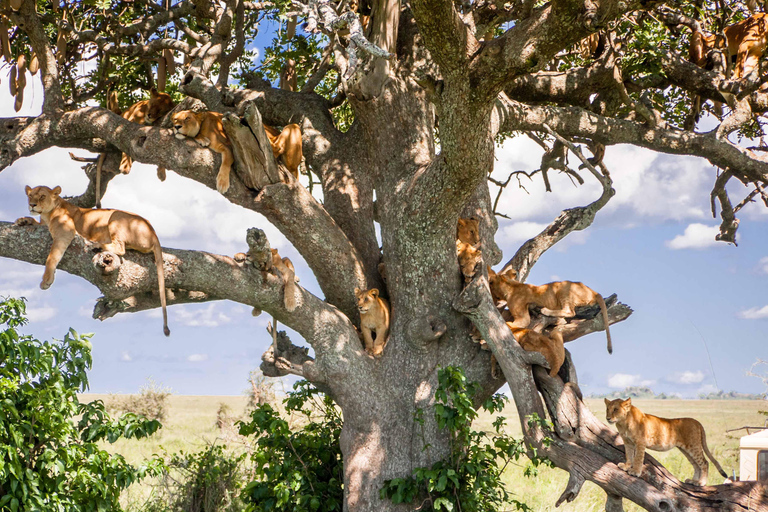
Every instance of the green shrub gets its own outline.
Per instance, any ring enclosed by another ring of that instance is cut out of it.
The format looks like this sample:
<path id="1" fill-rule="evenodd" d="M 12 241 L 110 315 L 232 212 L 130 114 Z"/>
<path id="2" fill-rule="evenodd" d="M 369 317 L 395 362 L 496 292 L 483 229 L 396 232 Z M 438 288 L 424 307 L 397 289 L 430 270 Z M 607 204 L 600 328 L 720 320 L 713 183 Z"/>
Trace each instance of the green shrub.
<path id="1" fill-rule="evenodd" d="M 331 399 L 322 395 L 305 380 L 295 383 L 294 389 L 284 401 L 286 413 L 301 416 L 302 423 L 292 430 L 289 421 L 285 419 L 269 404 L 259 404 L 252 413 L 250 423 L 240 422 L 240 434 L 246 436 L 254 434 L 258 437 L 251 457 L 255 479 L 247 485 L 242 494 L 242 498 L 247 504 L 246 511 L 297 512 L 320 512 L 341 511 L 343 507 L 343 466 L 339 444 L 342 422 L 341 414 Z"/>
<path id="2" fill-rule="evenodd" d="M 140 438 L 153 434 L 161 424 L 129 413 L 115 420 L 107 414 L 102 402 L 80 403 L 76 393 L 88 389 L 86 371 L 92 367 L 90 335 L 81 335 L 70 328 L 63 341 L 41 342 L 28 335 L 19 334 L 17 329 L 26 323 L 24 299 L 0 299 L 0 443 L 0 511 L 120 511 L 119 496 L 122 490 L 147 475 L 159 474 L 163 463 L 155 459 L 139 467 L 130 466 L 121 455 L 112 455 L 99 448 L 97 442 L 105 440 L 111 443 L 120 438 Z"/>
<path id="3" fill-rule="evenodd" d="M 148 512 L 239 512 L 245 507 L 238 496 L 247 479 L 243 466 L 247 453 L 233 454 L 225 451 L 226 447 L 213 444 L 206 449 L 196 453 L 187 454 L 182 451 L 170 455 L 166 460 L 167 469 L 163 475 L 161 485 L 157 487 L 153 496 L 142 510 Z"/>

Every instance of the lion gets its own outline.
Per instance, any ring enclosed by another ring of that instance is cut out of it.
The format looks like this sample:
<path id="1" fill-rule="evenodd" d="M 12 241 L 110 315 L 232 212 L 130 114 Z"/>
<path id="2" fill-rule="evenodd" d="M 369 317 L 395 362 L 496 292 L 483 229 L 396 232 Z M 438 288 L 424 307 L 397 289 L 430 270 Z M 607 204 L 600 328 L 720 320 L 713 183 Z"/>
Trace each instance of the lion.
<path id="1" fill-rule="evenodd" d="M 512 322 L 507 322 L 507 326 L 509 327 L 518 343 L 521 347 L 527 351 L 535 351 L 541 353 L 545 358 L 550 367 L 549 373 L 551 377 L 556 377 L 565 359 L 565 355 L 564 344 L 562 336 L 555 328 L 549 336 L 526 328 L 520 328 L 514 327 Z"/>
<path id="2" fill-rule="evenodd" d="M 471 244 L 463 242 L 457 238 L 456 245 L 459 263 L 465 283 L 467 283 L 475 276 L 477 269 L 482 263 L 482 251 Z"/>
<path id="3" fill-rule="evenodd" d="M 766 48 L 768 41 L 768 14 L 762 13 L 756 13 L 747 18 L 725 28 L 724 31 L 727 42 L 729 57 L 729 61 L 735 63 L 733 71 L 733 79 L 739 79 L 745 77 L 759 64 L 759 60 Z"/>
<path id="4" fill-rule="evenodd" d="M 388 338 L 390 322 L 390 312 L 388 302 L 379 296 L 379 290 L 375 288 L 368 290 L 361 290 L 355 287 L 355 294 L 357 301 L 357 305 L 360 315 L 360 326 L 366 352 L 374 356 L 379 356 L 382 354 Z M 375 338 L 371 335 L 373 331 Z"/>
<path id="5" fill-rule="evenodd" d="M 462 242 L 476 246 L 480 243 L 479 228 L 479 221 L 473 217 L 471 218 L 458 218 L 456 238 Z"/>
<path id="6" fill-rule="evenodd" d="M 632 404 L 629 398 L 625 400 L 619 399 L 611 400 L 605 399 L 607 422 L 615 424 L 624 442 L 626 458 L 626 462 L 617 464 L 619 468 L 626 471 L 631 475 L 639 477 L 642 471 L 645 450 L 667 451 L 678 447 L 694 467 L 694 477 L 685 481 L 697 485 L 706 485 L 708 474 L 708 463 L 704 455 L 706 454 L 724 478 L 728 476 L 707 447 L 705 431 L 700 422 L 692 418 L 683 418 L 667 419 L 645 414 Z"/>
<path id="7" fill-rule="evenodd" d="M 234 160 L 231 144 L 224 130 L 222 123 L 222 114 L 215 112 L 196 112 L 185 110 L 173 114 L 172 123 L 176 139 L 183 139 L 188 136 L 192 138 L 203 147 L 208 147 L 221 155 L 222 161 L 217 176 L 216 182 L 219 193 L 224 194 L 229 189 L 231 168 Z"/>
<path id="8" fill-rule="evenodd" d="M 18 226 L 45 224 L 54 240 L 45 264 L 45 271 L 40 285 L 40 289 L 48 289 L 54 281 L 55 269 L 77 233 L 97 247 L 122 257 L 126 254 L 126 249 L 131 249 L 144 253 L 152 252 L 155 258 L 160 298 L 163 316 L 163 331 L 166 336 L 170 335 L 167 319 L 165 286 L 163 268 L 162 248 L 155 231 L 149 222 L 140 216 L 125 211 L 109 209 L 89 209 L 77 207 L 60 197 L 61 187 L 50 188 L 45 186 L 30 187 L 26 185 L 25 190 L 28 197 L 29 210 L 32 214 L 40 215 L 41 223 L 30 217 L 23 217 L 16 220 Z"/>
<path id="9" fill-rule="evenodd" d="M 297 181 L 299 177 L 299 167 L 303 157 L 301 131 L 298 124 L 292 124 L 286 125 L 280 133 L 275 129 L 263 123 L 264 129 L 269 139 L 275 160 L 281 156 L 286 167 Z"/>
<path id="10" fill-rule="evenodd" d="M 134 123 L 145 125 L 153 125 L 160 119 L 173 109 L 175 105 L 170 95 L 158 91 L 153 87 L 150 91 L 150 99 L 140 101 L 130 106 L 126 111 L 122 113 L 122 117 Z M 131 157 L 123 153 L 119 168 L 122 174 L 126 174 L 130 173 L 133 161 Z M 164 168 L 158 167 L 157 171 L 158 177 L 163 182 L 166 177 L 166 172 Z M 112 107 L 117 106 L 117 102 L 113 99 L 109 109 L 115 111 Z"/>
<path id="11" fill-rule="evenodd" d="M 554 282 L 538 286 L 521 283 L 515 280 L 516 272 L 508 271 L 498 275 L 489 268 L 489 285 L 493 297 L 505 299 L 513 320 L 512 325 L 516 328 L 527 328 L 531 320 L 528 307 L 532 304 L 540 307 L 543 315 L 562 318 L 575 317 L 575 307 L 597 303 L 600 307 L 606 332 L 608 353 L 612 353 L 612 347 L 607 310 L 602 296 L 587 286 L 579 282 L 564 281 Z"/>

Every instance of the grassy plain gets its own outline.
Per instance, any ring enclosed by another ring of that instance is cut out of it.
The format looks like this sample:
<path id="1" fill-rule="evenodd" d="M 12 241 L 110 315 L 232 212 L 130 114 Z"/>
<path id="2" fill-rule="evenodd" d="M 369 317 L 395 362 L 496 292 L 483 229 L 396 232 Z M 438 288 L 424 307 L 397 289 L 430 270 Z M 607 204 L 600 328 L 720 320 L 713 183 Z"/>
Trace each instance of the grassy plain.
<path id="1" fill-rule="evenodd" d="M 127 441 L 121 440 L 105 449 L 122 454 L 129 462 L 138 463 L 155 453 L 184 451 L 189 452 L 197 451 L 214 442 L 226 444 L 237 450 L 237 440 L 223 435 L 216 425 L 217 411 L 222 403 L 228 405 L 235 416 L 242 416 L 247 398 L 238 396 L 170 396 L 169 411 L 160 431 L 148 439 Z M 762 425 L 766 418 L 757 412 L 767 408 L 763 401 L 649 400 L 633 400 L 633 404 L 645 412 L 664 417 L 695 417 L 704 425 L 710 450 L 730 476 L 732 469 L 738 470 L 738 452 L 739 438 L 744 432 L 726 434 L 726 430 L 748 425 L 755 426 Z M 508 467 L 505 476 L 508 489 L 537 512 L 595 512 L 604 510 L 604 493 L 596 486 L 587 482 L 576 501 L 555 509 L 554 504 L 565 486 L 568 478 L 567 473 L 557 469 L 542 468 L 536 477 L 527 478 L 523 474 L 526 462 L 522 460 L 520 465 Z M 690 478 L 694 470 L 679 450 L 667 452 L 650 452 L 655 457 L 680 479 Z M 511 433 L 518 438 L 521 434 L 514 405 L 510 403 L 502 414 L 508 418 Z M 604 418 L 604 405 L 602 399 L 587 399 L 586 403 L 598 418 Z M 484 415 L 477 419 L 475 428 L 491 430 L 492 417 Z M 709 483 L 721 484 L 723 479 L 710 464 Z M 136 502 L 149 490 L 140 488 L 131 490 L 131 502 Z M 108 399 L 106 395 L 82 395 L 81 400 Z M 625 511 L 630 512 L 643 510 L 633 504 L 625 501 Z"/>

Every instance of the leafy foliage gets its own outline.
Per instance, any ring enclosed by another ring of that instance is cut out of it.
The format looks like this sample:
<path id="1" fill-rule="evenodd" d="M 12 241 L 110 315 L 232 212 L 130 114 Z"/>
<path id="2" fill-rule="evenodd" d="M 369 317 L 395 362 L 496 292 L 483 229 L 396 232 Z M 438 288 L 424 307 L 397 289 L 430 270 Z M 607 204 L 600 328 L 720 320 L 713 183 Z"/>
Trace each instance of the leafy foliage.
<path id="1" fill-rule="evenodd" d="M 284 402 L 286 413 L 298 415 L 302 422 L 299 428 L 291 429 L 289 421 L 285 419 L 269 404 L 261 404 L 253 412 L 249 423 L 240 422 L 240 435 L 257 435 L 256 447 L 251 457 L 254 464 L 255 479 L 244 490 L 241 498 L 248 503 L 246 511 L 324 512 L 341 511 L 343 507 L 343 466 L 339 443 L 342 421 L 339 411 L 331 399 L 323 395 L 307 381 L 298 381 Z"/>
<path id="2" fill-rule="evenodd" d="M 519 510 L 531 510 L 528 506 L 518 501 L 505 489 L 501 477 L 506 465 L 526 455 L 526 448 L 523 442 L 510 437 L 505 432 L 506 418 L 499 416 L 493 423 L 493 432 L 474 431 L 470 426 L 478 414 L 471 400 L 477 389 L 476 383 L 467 383 L 462 369 L 450 366 L 440 370 L 438 374 L 439 385 L 435 394 L 435 418 L 440 428 L 448 431 L 451 442 L 449 458 L 437 462 L 429 468 L 417 468 L 411 477 L 388 480 L 380 492 L 382 499 L 389 499 L 396 503 L 413 503 L 416 498 L 425 500 L 419 510 L 458 510 L 466 512 L 488 512 L 500 510 L 507 503 Z M 508 399 L 498 393 L 482 404 L 482 408 L 492 414 L 502 411 Z M 525 474 L 534 475 L 536 466 L 550 462 L 535 456 Z M 415 418 L 418 423 L 424 424 L 423 411 L 419 409 Z"/>
<path id="3" fill-rule="evenodd" d="M 0 301 L 0 323 L 3 329 L 0 333 L 0 378 L 0 511 L 120 511 L 119 497 L 121 490 L 148 475 L 159 474 L 163 462 L 154 459 L 137 468 L 127 463 L 122 456 L 110 454 L 98 447 L 98 441 L 113 442 L 120 438 L 142 438 L 153 434 L 161 423 L 128 413 L 115 420 L 107 414 L 102 402 L 80 403 L 76 393 L 88 389 L 86 372 L 92 366 L 90 335 L 81 335 L 71 328 L 63 341 L 41 342 L 29 335 L 22 335 L 16 330 L 26 323 L 24 300 L 11 298 Z"/>
<path id="4" fill-rule="evenodd" d="M 164 472 L 162 484 L 144 509 L 147 512 L 240 512 L 244 507 L 238 496 L 246 478 L 246 474 L 243 463 L 247 453 L 233 454 L 226 451 L 226 446 L 212 444 L 205 449 L 195 453 L 188 454 L 182 451 L 172 454 L 166 458 L 167 468 Z"/>

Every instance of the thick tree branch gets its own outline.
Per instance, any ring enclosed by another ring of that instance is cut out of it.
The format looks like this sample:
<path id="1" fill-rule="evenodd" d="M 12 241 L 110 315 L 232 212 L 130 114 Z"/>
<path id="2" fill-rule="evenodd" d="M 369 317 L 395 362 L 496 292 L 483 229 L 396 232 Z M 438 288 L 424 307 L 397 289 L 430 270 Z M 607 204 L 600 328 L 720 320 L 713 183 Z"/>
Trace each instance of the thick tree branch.
<path id="1" fill-rule="evenodd" d="M 510 28 L 501 36 L 486 43 L 472 59 L 470 73 L 479 93 L 488 95 L 492 99 L 511 81 L 517 76 L 536 70 L 551 60 L 554 55 L 601 28 L 624 13 L 642 8 L 642 3 L 638 0 L 630 2 L 615 0 L 598 2 L 553 1 L 535 9 L 530 17 L 520 21 Z"/>
<path id="2" fill-rule="evenodd" d="M 236 262 L 231 257 L 203 252 L 163 248 L 166 289 L 194 290 L 210 298 L 227 299 L 267 311 L 283 323 L 297 331 L 317 350 L 340 350 L 337 337 L 343 332 L 357 340 L 355 328 L 340 311 L 297 285 L 299 299 L 295 310 L 289 313 L 284 307 L 282 278 L 270 273 L 263 273 L 251 266 Z M 79 236 L 72 242 L 57 269 L 79 276 L 99 288 L 107 301 L 130 301 L 123 304 L 135 308 L 147 309 L 153 299 L 159 307 L 159 298 L 148 299 L 146 294 L 155 294 L 157 289 L 155 263 L 152 256 L 129 251 L 121 263 L 107 276 L 93 263 L 94 255 L 84 240 Z M 46 226 L 17 227 L 11 223 L 0 222 L 0 256 L 41 265 L 45 262 L 52 240 Z M 99 316 L 111 316 L 110 310 L 118 307 L 99 308 Z M 317 322 L 318 317 L 324 318 L 324 322 Z M 352 349 L 362 350 L 361 346 Z"/>
<path id="3" fill-rule="evenodd" d="M 768 156 L 758 155 L 727 140 L 718 138 L 715 132 L 701 134 L 661 127 L 651 128 L 638 122 L 609 118 L 575 107 L 532 106 L 505 99 L 505 130 L 535 130 L 546 124 L 559 134 L 568 137 L 576 136 L 591 139 L 606 145 L 628 143 L 666 153 L 700 156 L 710 161 L 713 165 L 729 170 L 742 180 L 765 183 L 768 175 Z"/>
<path id="4" fill-rule="evenodd" d="M 466 71 L 465 67 L 471 55 L 478 49 L 479 43 L 469 31 L 456 9 L 454 2 L 447 0 L 413 0 L 411 4 L 413 15 L 430 53 L 440 67 L 442 74 L 448 75 L 458 70 Z"/>

